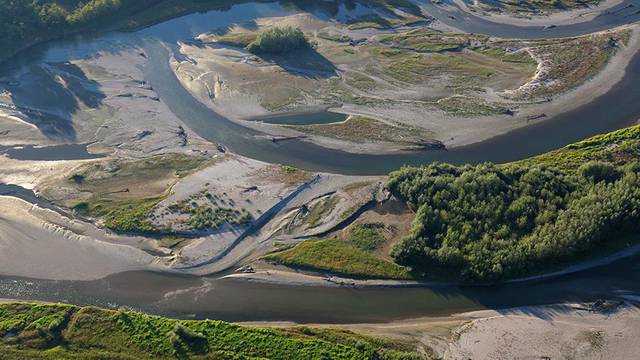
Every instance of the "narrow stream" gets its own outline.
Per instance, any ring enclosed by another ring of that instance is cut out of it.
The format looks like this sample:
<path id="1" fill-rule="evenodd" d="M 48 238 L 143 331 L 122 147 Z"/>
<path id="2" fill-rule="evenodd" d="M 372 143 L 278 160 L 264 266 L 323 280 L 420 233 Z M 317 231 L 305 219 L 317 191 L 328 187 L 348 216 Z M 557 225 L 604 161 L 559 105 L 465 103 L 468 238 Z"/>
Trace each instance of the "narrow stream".
<path id="1" fill-rule="evenodd" d="M 358 288 L 269 285 L 249 282 L 142 272 L 121 273 L 96 281 L 50 281 L 14 278 L 0 276 L 0 297 L 54 301 L 117 308 L 123 306 L 156 314 L 184 318 L 207 318 L 231 321 L 293 321 L 303 323 L 335 323 L 378 322 L 426 316 L 444 316 L 464 311 L 566 302 L 593 301 L 600 298 L 625 299 L 625 295 L 637 294 L 640 288 L 640 257 L 633 257 L 607 266 L 543 281 L 487 287 L 467 287 L 439 285 L 422 288 Z"/>

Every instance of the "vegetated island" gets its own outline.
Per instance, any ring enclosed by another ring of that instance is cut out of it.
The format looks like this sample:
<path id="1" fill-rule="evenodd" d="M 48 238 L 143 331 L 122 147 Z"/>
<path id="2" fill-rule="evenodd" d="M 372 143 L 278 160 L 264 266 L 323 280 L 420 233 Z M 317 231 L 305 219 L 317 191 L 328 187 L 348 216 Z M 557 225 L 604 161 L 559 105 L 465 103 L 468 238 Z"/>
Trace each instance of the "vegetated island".
<path id="1" fill-rule="evenodd" d="M 221 321 L 207 320 L 178 320 L 159 317 L 131 311 L 118 311 L 58 304 L 0 303 L 0 359 L 22 359 L 188 359 L 291 359 L 294 354 L 296 358 L 322 359 L 363 359 L 414 360 L 423 359 L 410 344 L 360 335 L 349 331 L 301 327 L 274 329 L 245 327 Z"/>
<path id="2" fill-rule="evenodd" d="M 589 258 L 618 250 L 637 240 L 638 222 L 640 215 L 640 164 L 637 159 L 640 143 L 640 126 L 634 126 L 572 144 L 562 149 L 518 162 L 498 165 L 488 164 L 456 166 L 438 163 L 417 167 L 407 167 L 390 174 L 387 188 L 415 214 L 408 234 L 392 246 L 391 258 L 387 259 L 371 244 L 379 244 L 380 226 L 354 227 L 350 236 L 341 240 L 330 238 L 304 242 L 291 249 L 267 256 L 268 261 L 284 265 L 359 277 L 402 279 L 408 278 L 461 280 L 465 282 L 495 282 L 553 270 Z"/>
<path id="3" fill-rule="evenodd" d="M 256 54 L 274 54 L 285 53 L 309 47 L 310 45 L 303 32 L 298 28 L 290 26 L 268 28 L 256 36 L 256 39 L 247 45 L 247 50 Z"/>

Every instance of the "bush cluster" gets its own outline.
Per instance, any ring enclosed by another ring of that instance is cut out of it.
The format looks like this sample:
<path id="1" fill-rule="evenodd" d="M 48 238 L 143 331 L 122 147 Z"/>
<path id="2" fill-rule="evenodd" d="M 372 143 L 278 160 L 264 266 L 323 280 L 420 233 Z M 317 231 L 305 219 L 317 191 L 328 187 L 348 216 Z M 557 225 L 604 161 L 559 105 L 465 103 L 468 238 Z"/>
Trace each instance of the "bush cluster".
<path id="1" fill-rule="evenodd" d="M 260 33 L 255 41 L 251 42 L 247 47 L 247 50 L 255 54 L 266 53 L 275 54 L 284 53 L 308 47 L 309 44 L 304 34 L 300 29 L 289 26 L 282 27 L 272 27 Z"/>

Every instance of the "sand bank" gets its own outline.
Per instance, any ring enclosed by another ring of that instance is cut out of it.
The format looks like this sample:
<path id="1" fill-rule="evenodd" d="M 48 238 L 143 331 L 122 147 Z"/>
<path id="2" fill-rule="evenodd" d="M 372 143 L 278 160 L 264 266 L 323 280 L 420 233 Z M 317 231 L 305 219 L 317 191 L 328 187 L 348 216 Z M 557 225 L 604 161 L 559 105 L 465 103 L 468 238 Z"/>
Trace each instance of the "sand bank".
<path id="1" fill-rule="evenodd" d="M 569 304 L 523 307 L 507 309 L 476 311 L 444 317 L 432 317 L 394 321 L 387 323 L 338 325 L 334 324 L 309 324 L 309 326 L 344 329 L 363 334 L 413 343 L 421 353 L 448 360 L 487 359 L 495 360 L 530 359 L 635 359 L 640 347 L 637 338 L 640 334 L 640 309 L 626 303 L 609 311 L 603 312 L 591 312 L 587 310 L 588 304 Z M 242 325 L 270 327 L 291 327 L 297 324 L 289 322 L 250 322 Z"/>
<path id="2" fill-rule="evenodd" d="M 86 228 L 82 232 L 79 224 L 52 211 L 39 208 L 19 199 L 1 196 L 0 201 L 0 268 L 0 274 L 37 278 L 60 280 L 86 280 L 97 279 L 122 271 L 162 269 L 161 259 L 131 246 L 102 241 L 87 235 L 91 230 Z"/>
<path id="3" fill-rule="evenodd" d="M 475 5 L 470 6 L 462 0 L 454 0 L 454 3 L 463 11 L 475 16 L 497 23 L 519 26 L 546 26 L 553 25 L 560 26 L 581 23 L 590 21 L 599 16 L 606 14 L 609 10 L 625 1 L 626 0 L 607 0 L 601 1 L 598 5 L 567 10 L 563 10 L 540 14 L 522 12 L 521 13 L 485 11 L 481 6 Z"/>

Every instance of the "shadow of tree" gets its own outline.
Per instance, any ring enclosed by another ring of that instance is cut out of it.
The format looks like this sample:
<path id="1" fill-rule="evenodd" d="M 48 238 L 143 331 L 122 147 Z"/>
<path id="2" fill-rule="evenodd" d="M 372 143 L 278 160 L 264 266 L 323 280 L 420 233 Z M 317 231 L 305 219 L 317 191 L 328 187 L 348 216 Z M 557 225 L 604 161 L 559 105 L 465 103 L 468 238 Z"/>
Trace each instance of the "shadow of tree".
<path id="1" fill-rule="evenodd" d="M 315 48 L 309 47 L 284 54 L 258 54 L 259 57 L 266 61 L 276 64 L 288 73 L 292 75 L 315 79 L 323 79 L 337 76 L 337 68 L 333 63 L 321 54 L 317 52 Z"/>
<path id="2" fill-rule="evenodd" d="M 102 91 L 99 83 L 88 78 L 82 69 L 76 65 L 69 62 L 61 63 L 37 63 L 29 66 L 28 71 L 18 75 L 15 82 L 11 83 L 6 87 L 17 110 L 26 115 L 24 120 L 34 125 L 46 136 L 52 139 L 67 141 L 75 141 L 77 135 L 73 123 L 73 115 L 83 107 L 93 109 L 99 108 L 106 96 Z"/>

